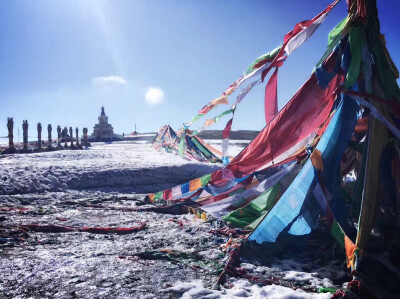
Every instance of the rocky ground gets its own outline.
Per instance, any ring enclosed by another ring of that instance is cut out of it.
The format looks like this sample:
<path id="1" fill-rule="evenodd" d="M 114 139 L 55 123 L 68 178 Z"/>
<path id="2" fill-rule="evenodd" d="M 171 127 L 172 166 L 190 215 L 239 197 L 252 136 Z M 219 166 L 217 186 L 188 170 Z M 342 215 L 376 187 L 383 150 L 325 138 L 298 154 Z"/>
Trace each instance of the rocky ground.
<path id="1" fill-rule="evenodd" d="M 342 256 L 336 257 L 331 243 L 321 244 L 308 244 L 317 252 L 300 252 L 287 256 L 277 255 L 265 260 L 244 255 L 237 266 L 243 275 L 231 276 L 222 287 L 216 288 L 217 277 L 230 255 L 224 244 L 230 239 L 227 235 L 211 233 L 221 224 L 197 219 L 191 214 L 165 214 L 139 210 L 150 206 L 143 204 L 143 193 L 156 191 L 179 184 L 217 169 L 220 165 L 202 164 L 184 160 L 175 155 L 155 151 L 149 144 L 132 143 L 98 144 L 88 151 L 65 151 L 24 155 L 4 156 L 0 159 L 0 298 L 220 298 L 259 297 L 272 298 L 330 298 L 330 293 L 315 293 L 322 288 L 337 288 L 350 279 Z M 102 231 L 91 231 L 84 228 L 119 228 L 123 230 Z M 140 227 L 136 230 L 123 232 L 124 228 Z"/>

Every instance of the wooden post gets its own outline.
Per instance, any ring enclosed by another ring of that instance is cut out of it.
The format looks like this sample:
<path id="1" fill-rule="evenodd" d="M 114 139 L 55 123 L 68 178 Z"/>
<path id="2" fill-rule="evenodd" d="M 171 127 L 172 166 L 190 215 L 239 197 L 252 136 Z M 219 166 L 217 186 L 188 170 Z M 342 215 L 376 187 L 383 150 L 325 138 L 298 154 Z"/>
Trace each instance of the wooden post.
<path id="1" fill-rule="evenodd" d="M 88 137 L 87 132 L 88 134 L 88 130 L 87 128 L 83 128 L 83 133 L 84 137 L 83 135 L 84 145 L 86 147 L 88 147 Z"/>
<path id="2" fill-rule="evenodd" d="M 71 143 L 70 146 L 72 150 L 74 147 L 74 145 L 73 140 L 74 142 L 73 134 L 73 130 L 71 126 L 69 129 L 69 133 L 71 140 L 70 139 Z"/>
<path id="3" fill-rule="evenodd" d="M 40 121 L 37 125 L 38 137 L 38 148 L 36 149 L 41 150 L 42 141 L 41 137 L 42 127 Z"/>
<path id="4" fill-rule="evenodd" d="M 76 134 L 76 145 L 79 146 L 79 130 L 77 126 L 75 130 Z"/>
<path id="5" fill-rule="evenodd" d="M 61 148 L 61 128 L 59 124 L 57 127 L 57 144 L 58 142 L 57 147 L 60 148 Z"/>
<path id="6" fill-rule="evenodd" d="M 23 150 L 26 151 L 28 150 L 28 122 L 27 120 L 23 120 L 22 129 L 23 127 Z"/>
<path id="7" fill-rule="evenodd" d="M 76 134 L 76 148 L 79 149 L 83 149 L 82 142 L 80 144 L 79 137 L 79 130 L 77 126 L 75 130 Z"/>
<path id="8" fill-rule="evenodd" d="M 48 124 L 48 128 L 47 126 L 48 132 L 48 145 L 47 147 L 49 150 L 52 149 L 52 128 L 51 124 Z"/>
<path id="9" fill-rule="evenodd" d="M 13 139 L 13 129 L 14 123 L 13 118 L 8 118 L 7 121 L 8 135 L 9 143 L 9 147 L 2 152 L 2 154 L 12 154 L 17 152 L 14 146 Z"/>
<path id="10" fill-rule="evenodd" d="M 66 127 L 65 126 L 63 130 L 64 144 L 64 148 L 67 148 L 68 145 L 67 144 L 68 128 Z"/>
<path id="11" fill-rule="evenodd" d="M 8 134 L 9 142 L 9 150 L 14 149 L 13 136 L 13 127 L 14 125 L 13 118 L 8 118 L 7 121 Z"/>

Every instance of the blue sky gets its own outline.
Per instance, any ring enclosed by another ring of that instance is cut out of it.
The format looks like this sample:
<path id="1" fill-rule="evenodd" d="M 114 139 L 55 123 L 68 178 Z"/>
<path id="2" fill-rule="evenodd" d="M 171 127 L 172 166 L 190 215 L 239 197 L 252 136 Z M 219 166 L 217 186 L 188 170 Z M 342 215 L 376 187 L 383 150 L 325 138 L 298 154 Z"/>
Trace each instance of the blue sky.
<path id="1" fill-rule="evenodd" d="M 136 1 L 126 0 L 37 0 L 33 1 L 5 0 L 0 2 L 0 137 L 6 136 L 6 117 L 14 117 L 16 128 L 21 127 L 23 118 L 30 122 L 30 136 L 36 136 L 36 123 L 40 121 L 44 128 L 49 123 L 55 126 L 88 127 L 90 134 L 103 104 L 116 133 L 133 132 L 135 122 L 139 132 L 155 131 L 161 126 L 168 123 L 174 128 L 179 128 L 183 122 L 189 121 L 204 104 L 218 96 L 245 71 L 249 64 L 260 55 L 273 49 L 281 43 L 285 33 L 291 30 L 297 22 L 314 17 L 329 4 L 332 0 L 260 0 L 256 1 L 224 0 L 217 1 L 151 0 Z M 307 78 L 326 48 L 328 32 L 346 16 L 346 2 L 342 0 L 310 40 L 292 54 L 280 70 L 278 82 L 279 107 L 282 107 Z M 381 30 L 386 36 L 387 46 L 396 65 L 400 67 L 400 21 L 397 15 L 400 5 L 399 0 L 378 0 Z M 263 104 L 264 86 L 257 86 L 238 107 L 232 129 L 262 129 L 264 125 Z M 211 128 L 220 129 L 226 124 L 227 118 Z M 227 107 L 219 107 L 212 116 Z"/>

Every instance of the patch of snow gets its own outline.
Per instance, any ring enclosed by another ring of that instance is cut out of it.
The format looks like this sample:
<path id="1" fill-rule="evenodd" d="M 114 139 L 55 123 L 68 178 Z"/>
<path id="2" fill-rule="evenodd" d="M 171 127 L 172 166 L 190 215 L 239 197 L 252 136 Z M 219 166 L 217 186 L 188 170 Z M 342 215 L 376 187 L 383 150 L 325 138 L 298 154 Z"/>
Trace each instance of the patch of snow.
<path id="1" fill-rule="evenodd" d="M 290 288 L 277 285 L 269 285 L 261 287 L 250 283 L 246 280 L 232 280 L 233 287 L 229 289 L 224 287 L 220 290 L 213 290 L 205 288 L 201 280 L 195 280 L 187 282 L 178 282 L 172 287 L 162 290 L 162 292 L 173 292 L 181 295 L 181 298 L 224 298 L 256 298 L 295 299 L 328 299 L 332 295 L 328 293 L 324 294 L 308 293 L 300 289 L 294 290 Z"/>
<path id="2" fill-rule="evenodd" d="M 313 286 L 334 287 L 333 283 L 327 278 L 325 278 L 321 279 L 317 277 L 318 273 L 314 272 L 310 273 L 298 271 L 288 271 L 283 278 L 285 280 L 295 281 L 300 282 L 304 282 L 308 283 L 312 286 Z"/>

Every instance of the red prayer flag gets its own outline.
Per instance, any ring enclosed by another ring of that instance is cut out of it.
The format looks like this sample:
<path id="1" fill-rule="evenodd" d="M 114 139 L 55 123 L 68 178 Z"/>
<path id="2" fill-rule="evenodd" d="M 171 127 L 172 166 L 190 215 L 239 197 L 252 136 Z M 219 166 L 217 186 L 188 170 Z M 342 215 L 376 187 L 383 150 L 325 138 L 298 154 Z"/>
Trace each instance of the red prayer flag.
<path id="1" fill-rule="evenodd" d="M 277 81 L 278 69 L 277 67 L 268 82 L 265 89 L 265 116 L 266 124 L 267 124 L 276 116 L 278 112 L 277 93 Z"/>
<path id="2" fill-rule="evenodd" d="M 277 115 L 260 133 L 248 146 L 227 165 L 225 169 L 232 171 L 233 175 L 238 178 L 249 174 L 261 168 L 314 132 L 329 118 L 330 112 L 337 94 L 337 89 L 344 80 L 344 75 L 339 73 L 334 77 L 326 88 L 319 86 L 315 72 L 285 106 L 281 109 Z M 219 184 L 224 182 L 221 169 L 212 174 L 210 184 Z M 336 59 L 336 55 L 330 55 L 324 63 L 325 65 L 329 65 L 331 61 Z"/>
<path id="3" fill-rule="evenodd" d="M 230 137 L 231 129 L 233 118 L 231 118 L 226 125 L 225 129 L 223 130 L 222 137 L 223 139 L 228 138 Z"/>
<path id="4" fill-rule="evenodd" d="M 163 195 L 163 199 L 166 200 L 171 199 L 172 197 L 172 189 L 166 189 L 168 190 L 164 190 Z"/>

